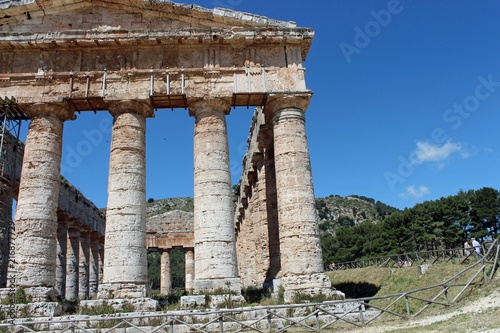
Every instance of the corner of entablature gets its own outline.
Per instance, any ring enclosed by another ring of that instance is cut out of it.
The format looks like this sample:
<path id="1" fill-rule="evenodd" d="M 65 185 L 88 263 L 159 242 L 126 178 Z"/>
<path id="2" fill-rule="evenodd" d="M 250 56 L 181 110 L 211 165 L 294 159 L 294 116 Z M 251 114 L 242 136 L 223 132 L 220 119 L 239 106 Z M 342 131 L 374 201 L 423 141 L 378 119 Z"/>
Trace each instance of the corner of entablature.
<path id="1" fill-rule="evenodd" d="M 72 120 L 76 119 L 75 112 L 67 108 L 65 104 L 47 103 L 35 103 L 24 106 L 23 110 L 30 119 L 33 119 L 42 116 L 51 116 L 57 118 L 63 122 L 68 120 Z"/>
<path id="2" fill-rule="evenodd" d="M 142 115 L 145 118 L 154 118 L 154 110 L 152 106 L 151 106 L 149 102 L 140 101 L 136 100 L 122 100 L 117 102 L 112 103 L 108 108 L 108 110 L 114 118 L 115 117 L 124 113 L 134 113 Z"/>

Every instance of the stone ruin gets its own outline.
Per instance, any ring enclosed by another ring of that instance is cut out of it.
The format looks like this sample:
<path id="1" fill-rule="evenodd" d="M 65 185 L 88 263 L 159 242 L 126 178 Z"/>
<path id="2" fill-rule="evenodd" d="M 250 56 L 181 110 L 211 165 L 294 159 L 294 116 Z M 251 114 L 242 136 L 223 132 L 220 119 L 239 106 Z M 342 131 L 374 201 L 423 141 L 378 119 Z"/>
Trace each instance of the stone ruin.
<path id="1" fill-rule="evenodd" d="M 285 301 L 290 302 L 295 292 L 332 294 L 330 282 L 323 269 L 305 124 L 305 113 L 312 95 L 306 86 L 304 62 L 315 33 L 310 29 L 297 27 L 296 23 L 272 20 L 265 17 L 218 8 L 210 9 L 162 0 L 100 0 L 7 0 L 0 3 L 0 96 L 8 96 L 10 103 L 4 103 L 3 113 L 14 117 L 22 115 L 31 120 L 26 141 L 15 216 L 15 278 L 17 286 L 39 292 L 39 298 L 54 292 L 62 296 L 57 277 L 58 263 L 57 250 L 77 237 L 68 226 L 67 238 L 63 227 L 58 238 L 59 214 L 56 198 L 63 189 L 59 180 L 63 126 L 66 121 L 76 121 L 75 112 L 109 112 L 113 118 L 103 259 L 97 294 L 99 299 L 140 298 L 148 295 L 146 253 L 148 244 L 160 247 L 165 239 L 149 237 L 146 229 L 145 162 L 145 143 L 146 119 L 164 110 L 185 109 L 194 120 L 194 197 L 193 238 L 186 244 L 192 265 L 192 291 L 199 294 L 223 289 L 239 294 L 243 287 L 273 285 L 279 280 L 285 291 Z M 226 117 L 230 117 L 231 107 L 257 107 L 240 189 L 239 201 L 235 210 L 231 185 Z"/>

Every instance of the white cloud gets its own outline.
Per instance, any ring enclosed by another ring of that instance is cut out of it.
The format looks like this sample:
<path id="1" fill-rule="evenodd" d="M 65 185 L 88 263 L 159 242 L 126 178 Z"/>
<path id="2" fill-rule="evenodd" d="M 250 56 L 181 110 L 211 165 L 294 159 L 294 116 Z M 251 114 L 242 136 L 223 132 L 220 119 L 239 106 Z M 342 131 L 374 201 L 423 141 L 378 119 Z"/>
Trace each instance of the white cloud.
<path id="1" fill-rule="evenodd" d="M 433 145 L 432 143 L 424 142 L 420 141 L 416 143 L 417 147 L 412 153 L 412 164 L 418 165 L 427 162 L 432 162 L 437 163 L 438 166 L 442 166 L 442 163 L 447 159 L 454 153 L 460 152 L 463 159 L 468 156 L 468 152 L 464 152 L 463 146 L 459 143 L 453 143 L 449 139 L 443 146 Z"/>
<path id="2" fill-rule="evenodd" d="M 426 195 L 430 194 L 430 191 L 428 187 L 422 185 L 417 188 L 417 187 L 413 185 L 408 187 L 407 187 L 405 192 L 400 195 L 405 198 L 406 198 L 410 197 L 416 199 L 418 199 Z"/>

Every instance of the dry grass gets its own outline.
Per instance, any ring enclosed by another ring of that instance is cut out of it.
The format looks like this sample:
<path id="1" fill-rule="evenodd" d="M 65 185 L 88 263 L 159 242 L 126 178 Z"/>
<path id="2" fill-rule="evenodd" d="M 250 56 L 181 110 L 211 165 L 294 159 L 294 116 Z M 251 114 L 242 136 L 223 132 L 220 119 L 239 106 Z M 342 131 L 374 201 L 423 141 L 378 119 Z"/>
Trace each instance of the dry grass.
<path id="1" fill-rule="evenodd" d="M 410 320 L 400 319 L 391 315 L 384 316 L 380 320 L 360 329 L 348 324 L 335 325 L 324 332 L 401 332 L 405 333 L 428 332 L 447 332 L 451 333 L 472 332 L 500 332 L 500 301 L 497 301 L 500 288 L 500 279 L 498 275 L 487 285 L 471 287 L 453 304 L 447 307 L 433 304 L 417 317 Z M 375 286 L 378 290 L 375 296 L 381 296 L 414 290 L 435 285 L 439 285 L 466 267 L 457 263 L 441 263 L 431 267 L 425 274 L 419 275 L 416 267 L 396 269 L 379 268 L 375 267 L 332 272 L 328 273 L 334 285 L 345 285 L 347 282 Z M 432 298 L 444 287 L 438 287 L 421 291 L 412 295 L 418 297 L 428 299 Z M 454 280 L 449 284 L 467 283 L 479 267 L 468 272 L 458 279 Z M 399 304 L 395 304 L 391 310 L 401 313 L 406 313 L 406 305 L 404 301 Z M 413 314 L 426 303 L 416 301 L 411 301 L 411 310 Z M 448 299 L 452 300 L 462 288 L 453 286 L 448 294 Z M 389 301 L 377 301 L 379 306 L 387 305 Z M 449 302 L 442 296 L 436 300 L 445 303 Z M 474 281 L 478 282 L 482 280 L 483 274 L 479 275 Z"/>

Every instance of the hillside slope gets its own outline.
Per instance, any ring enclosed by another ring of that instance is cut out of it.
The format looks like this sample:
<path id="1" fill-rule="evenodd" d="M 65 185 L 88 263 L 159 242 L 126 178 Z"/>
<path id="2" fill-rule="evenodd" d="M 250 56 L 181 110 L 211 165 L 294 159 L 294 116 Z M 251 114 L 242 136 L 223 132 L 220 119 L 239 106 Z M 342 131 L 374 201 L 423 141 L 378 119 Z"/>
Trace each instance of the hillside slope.
<path id="1" fill-rule="evenodd" d="M 316 199 L 316 206 L 320 222 L 324 223 L 330 221 L 330 223 L 359 223 L 363 221 L 368 220 L 375 222 L 381 221 L 385 216 L 397 210 L 380 202 L 373 199 L 354 195 L 344 197 L 337 195 L 330 195 L 329 197 Z M 147 209 L 147 217 L 158 215 L 173 210 L 179 210 L 187 212 L 193 212 L 194 202 L 194 198 L 168 198 L 155 200 L 151 198 L 148 200 Z"/>

